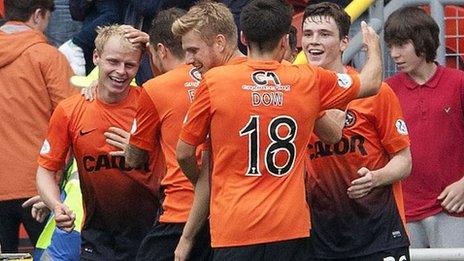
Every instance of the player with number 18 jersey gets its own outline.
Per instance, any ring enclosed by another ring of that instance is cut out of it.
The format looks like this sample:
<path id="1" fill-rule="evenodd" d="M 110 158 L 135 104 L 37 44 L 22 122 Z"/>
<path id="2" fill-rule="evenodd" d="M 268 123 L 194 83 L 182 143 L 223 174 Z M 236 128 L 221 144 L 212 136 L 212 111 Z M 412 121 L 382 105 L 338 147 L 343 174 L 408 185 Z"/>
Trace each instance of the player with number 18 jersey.
<path id="1" fill-rule="evenodd" d="M 206 73 L 197 91 L 195 100 L 190 108 L 180 138 L 185 143 L 196 146 L 204 142 L 210 133 L 212 157 L 210 224 L 213 248 L 224 247 L 243 246 L 309 237 L 309 212 L 305 197 L 305 151 L 316 119 L 321 111 L 331 108 L 344 106 L 358 95 L 360 87 L 359 77 L 342 74 L 336 74 L 310 65 L 286 66 L 276 61 L 249 60 L 241 64 L 214 68 Z"/>

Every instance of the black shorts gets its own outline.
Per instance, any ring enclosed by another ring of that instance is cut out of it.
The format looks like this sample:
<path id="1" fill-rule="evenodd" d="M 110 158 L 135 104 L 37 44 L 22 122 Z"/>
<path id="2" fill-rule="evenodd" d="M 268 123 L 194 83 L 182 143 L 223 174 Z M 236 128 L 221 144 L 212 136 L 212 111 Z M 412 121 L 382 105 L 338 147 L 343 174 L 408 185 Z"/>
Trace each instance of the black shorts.
<path id="1" fill-rule="evenodd" d="M 141 242 L 146 232 L 140 231 L 135 231 L 135 233 L 113 233 L 106 231 L 88 228 L 81 230 L 81 240 L 82 238 L 80 260 L 98 261 L 121 260 L 134 260 Z"/>
<path id="2" fill-rule="evenodd" d="M 142 261 L 156 260 L 159 261 L 170 261 L 174 260 L 174 252 L 180 239 L 185 223 L 160 223 L 158 221 L 144 239 L 138 251 L 137 260 Z M 189 260 L 196 260 L 201 261 L 210 259 L 211 251 L 211 245 L 209 229 L 209 225 L 205 224 L 195 239 L 195 243 L 189 257 Z"/>
<path id="3" fill-rule="evenodd" d="M 377 252 L 369 255 L 350 258 L 328 259 L 322 259 L 314 258 L 310 260 L 319 261 L 335 260 L 354 261 L 409 261 L 410 259 L 409 251 L 409 247 L 401 247 L 399 248 L 398 248 Z"/>
<path id="4" fill-rule="evenodd" d="M 269 260 L 276 261 L 288 261 L 293 260 L 297 261 L 304 260 L 308 260 L 308 246 L 309 242 L 308 238 L 302 238 L 298 239 L 295 239 L 283 241 L 260 244 L 245 246 L 234 247 L 214 248 L 213 251 L 213 260 L 223 261 L 224 260 L 235 260 L 239 261 L 244 260 L 261 260 L 265 261 Z"/>

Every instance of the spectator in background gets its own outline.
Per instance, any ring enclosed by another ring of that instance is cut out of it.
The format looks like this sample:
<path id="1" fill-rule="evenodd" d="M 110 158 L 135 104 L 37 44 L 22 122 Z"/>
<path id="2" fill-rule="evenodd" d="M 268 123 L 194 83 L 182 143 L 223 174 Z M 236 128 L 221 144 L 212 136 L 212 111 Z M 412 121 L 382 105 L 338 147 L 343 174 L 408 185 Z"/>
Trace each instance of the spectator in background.
<path id="1" fill-rule="evenodd" d="M 290 28 L 289 35 L 288 37 L 289 43 L 283 59 L 291 63 L 294 61 L 298 53 L 297 42 L 297 31 L 296 27 L 292 25 Z"/>
<path id="2" fill-rule="evenodd" d="M 390 15 L 385 24 L 385 40 L 390 50 L 390 54 L 400 72 L 386 80 L 396 93 L 399 98 L 409 130 L 413 162 L 412 173 L 403 183 L 406 216 L 411 242 L 411 247 L 418 248 L 433 247 L 464 247 L 464 128 L 464 72 L 442 66 L 434 62 L 439 44 L 439 28 L 435 21 L 421 9 L 416 7 L 408 7 L 396 11 Z"/>
<path id="3" fill-rule="evenodd" d="M 153 19 L 158 12 L 172 7 L 176 7 L 182 9 L 187 10 L 194 4 L 195 0 L 133 0 L 129 1 L 127 6 L 124 6 L 124 24 L 132 25 L 132 26 L 145 32 L 149 31 Z M 141 85 L 155 76 L 150 68 L 149 57 L 145 52 L 142 58 L 141 64 L 135 78 L 138 85 Z"/>
<path id="4" fill-rule="evenodd" d="M 219 2 L 225 4 L 229 9 L 233 15 L 234 19 L 234 21 L 237 27 L 237 31 L 239 32 L 243 29 L 240 28 L 242 28 L 240 24 L 240 14 L 242 10 L 242 8 L 251 0 L 221 0 L 217 2 Z M 241 42 L 240 37 L 240 33 L 239 33 L 237 37 L 238 49 L 239 49 L 241 53 L 246 54 L 247 52 L 247 47 Z"/>
<path id="5" fill-rule="evenodd" d="M 57 47 L 58 47 L 68 40 L 76 33 L 80 30 L 81 26 L 81 22 L 76 21 L 72 19 L 69 9 L 69 0 L 54 0 L 55 10 L 50 17 L 50 21 L 45 33 L 50 43 Z"/>
<path id="6" fill-rule="evenodd" d="M 91 72 L 95 66 L 93 63 L 92 58 L 95 45 L 94 41 L 97 33 L 96 32 L 97 27 L 107 25 L 118 23 L 122 23 L 123 19 L 122 18 L 122 0 L 80 0 L 81 4 L 73 7 L 80 10 L 76 10 L 70 9 L 74 19 L 82 19 L 83 24 L 81 30 L 70 39 L 60 46 L 59 49 L 67 58 L 76 75 L 85 75 Z M 78 16 L 76 15 L 77 11 L 81 12 Z"/>
<path id="7" fill-rule="evenodd" d="M 23 223 L 34 246 L 44 225 L 34 221 L 30 214 L 32 208 L 22 209 L 21 204 L 29 198 L 37 194 L 35 178 L 35 174 L 37 167 L 36 159 L 45 135 L 49 119 L 58 102 L 77 91 L 68 84 L 72 71 L 65 57 L 54 47 L 48 44 L 43 32 L 47 27 L 51 13 L 54 9 L 53 0 L 5 0 L 6 24 L 0 27 L 0 85 L 4 91 L 0 92 L 0 112 L 2 116 L 0 148 L 2 149 L 0 160 L 3 164 L 0 173 L 0 243 L 4 252 L 17 252 L 18 242 L 19 224 Z"/>

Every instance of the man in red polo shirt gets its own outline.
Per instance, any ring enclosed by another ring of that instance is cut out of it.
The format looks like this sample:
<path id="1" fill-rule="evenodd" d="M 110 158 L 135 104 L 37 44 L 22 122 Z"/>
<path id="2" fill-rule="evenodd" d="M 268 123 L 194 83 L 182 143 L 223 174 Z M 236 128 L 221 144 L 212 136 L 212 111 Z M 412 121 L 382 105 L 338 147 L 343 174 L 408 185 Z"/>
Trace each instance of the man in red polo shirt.
<path id="1" fill-rule="evenodd" d="M 464 177 L 464 72 L 444 67 L 434 62 L 439 44 L 439 28 L 435 21 L 420 8 L 408 7 L 394 12 L 386 21 L 385 39 L 390 49 L 390 54 L 401 72 L 386 80 L 396 93 L 402 106 L 405 119 L 408 124 L 413 162 L 411 176 L 404 180 L 403 186 L 406 215 L 412 247 L 464 247 Z"/>

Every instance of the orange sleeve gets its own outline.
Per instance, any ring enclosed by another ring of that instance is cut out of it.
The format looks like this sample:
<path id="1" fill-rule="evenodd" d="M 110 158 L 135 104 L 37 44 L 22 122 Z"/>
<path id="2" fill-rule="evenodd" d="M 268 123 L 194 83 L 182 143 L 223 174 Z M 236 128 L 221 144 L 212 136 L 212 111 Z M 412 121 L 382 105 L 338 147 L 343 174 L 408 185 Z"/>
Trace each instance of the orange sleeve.
<path id="1" fill-rule="evenodd" d="M 357 72 L 346 74 L 335 73 L 335 72 L 326 70 L 319 67 L 314 67 L 316 75 L 318 80 L 316 84 L 318 84 L 320 92 L 321 104 L 321 110 L 325 110 L 335 108 L 343 108 L 352 100 L 356 98 L 359 92 L 360 86 L 360 80 Z"/>
<path id="2" fill-rule="evenodd" d="M 49 170 L 53 171 L 57 171 L 61 170 L 66 162 L 68 152 L 71 145 L 71 141 L 68 133 L 69 123 L 69 118 L 66 114 L 64 108 L 59 105 L 58 106 L 53 113 L 50 120 L 46 139 L 43 144 L 41 150 L 39 154 L 38 161 L 39 165 Z"/>
<path id="3" fill-rule="evenodd" d="M 52 109 L 54 109 L 60 101 L 74 94 L 77 94 L 78 92 L 77 88 L 73 87 L 70 82 L 70 78 L 73 74 L 72 70 L 67 60 L 64 55 L 55 49 L 46 49 L 47 55 L 41 56 L 36 58 L 41 59 L 40 63 L 44 66 L 41 67 L 42 73 L 44 77 L 47 88 L 51 101 Z M 50 46 L 46 48 L 55 48 Z"/>
<path id="4" fill-rule="evenodd" d="M 160 122 L 159 116 L 153 101 L 150 97 L 145 88 L 143 88 L 140 95 L 138 99 L 138 103 L 137 110 L 135 118 L 136 124 L 136 129 L 134 133 L 130 137 L 130 144 L 142 149 L 152 151 L 155 147 L 155 135 L 157 135 L 157 129 L 159 128 Z"/>
<path id="5" fill-rule="evenodd" d="M 409 146 L 410 144 L 409 138 L 400 103 L 397 97 L 389 86 L 385 82 L 381 88 L 381 89 L 377 95 L 378 96 L 375 103 L 373 103 L 373 114 L 375 117 L 375 124 L 382 144 L 388 153 L 392 154 L 396 153 Z"/>
<path id="6" fill-rule="evenodd" d="M 205 82 L 206 81 L 202 79 L 195 95 L 195 99 L 189 109 L 186 116 L 182 130 L 180 134 L 180 140 L 181 140 L 191 145 L 197 146 L 204 142 L 207 138 L 209 130 L 211 115 L 211 108 L 209 91 Z"/>

